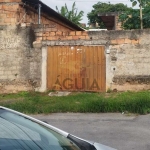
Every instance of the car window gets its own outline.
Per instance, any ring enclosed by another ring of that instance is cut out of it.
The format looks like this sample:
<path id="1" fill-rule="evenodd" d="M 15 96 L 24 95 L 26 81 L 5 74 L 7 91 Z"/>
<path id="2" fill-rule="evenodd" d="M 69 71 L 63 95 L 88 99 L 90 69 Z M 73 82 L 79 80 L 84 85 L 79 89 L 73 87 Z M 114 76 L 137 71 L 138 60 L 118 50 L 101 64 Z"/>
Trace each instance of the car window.
<path id="1" fill-rule="evenodd" d="M 48 150 L 79 150 L 79 149 L 73 142 L 62 135 L 54 131 L 49 128 L 39 124 L 29 119 L 8 111 L 2 111 L 1 109 L 0 114 L 0 150 Z"/>

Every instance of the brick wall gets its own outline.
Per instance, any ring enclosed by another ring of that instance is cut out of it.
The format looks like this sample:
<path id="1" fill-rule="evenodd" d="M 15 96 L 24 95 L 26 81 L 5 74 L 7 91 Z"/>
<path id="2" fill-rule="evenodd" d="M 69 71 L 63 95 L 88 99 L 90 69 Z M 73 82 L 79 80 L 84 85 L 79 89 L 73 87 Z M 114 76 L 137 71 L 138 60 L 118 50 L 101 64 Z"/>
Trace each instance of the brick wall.
<path id="1" fill-rule="evenodd" d="M 122 23 L 120 22 L 119 21 L 119 16 L 115 16 L 115 30 L 122 30 L 122 26 L 121 28 Z"/>
<path id="2" fill-rule="evenodd" d="M 46 30 L 43 32 L 36 28 L 35 32 L 37 36 L 37 40 L 42 42 L 43 47 L 47 46 L 64 45 L 104 45 L 106 49 L 106 84 L 107 90 L 109 89 L 121 91 L 128 90 L 137 90 L 150 89 L 150 58 L 150 40 L 146 40 L 150 38 L 150 30 L 143 30 L 121 31 L 102 31 L 96 32 L 92 31 L 86 32 L 88 31 L 63 32 L 53 32 Z"/>
<path id="3" fill-rule="evenodd" d="M 3 1 L 0 1 L 0 25 L 16 25 L 21 24 L 23 26 L 30 26 L 32 24 L 38 24 L 38 17 L 37 10 L 34 9 L 28 5 L 24 5 L 21 1 L 21 0 L 7 0 Z M 56 18 L 54 16 L 48 15 L 42 13 L 41 20 L 41 24 L 48 25 L 54 28 L 54 26 L 57 30 L 58 31 L 70 31 L 74 30 L 73 28 L 64 23 L 60 21 Z"/>
<path id="4" fill-rule="evenodd" d="M 48 40 L 50 41 L 57 40 L 55 41 L 60 40 L 58 41 L 65 40 L 88 40 L 90 39 L 90 35 L 89 37 L 88 32 L 82 31 L 74 31 L 68 32 L 70 31 L 66 32 L 60 31 L 55 31 L 55 29 L 47 28 L 46 27 L 43 32 L 43 29 L 42 32 L 40 27 L 40 29 L 38 28 L 34 30 L 35 32 L 36 37 L 36 41 L 43 41 Z M 52 30 L 54 31 L 51 31 Z"/>
<path id="5" fill-rule="evenodd" d="M 18 16 L 17 11 L 19 7 L 18 3 L 1 3 L 1 0 L 0 3 L 0 25 L 7 25 L 14 24 L 12 25 L 17 24 L 17 20 Z"/>

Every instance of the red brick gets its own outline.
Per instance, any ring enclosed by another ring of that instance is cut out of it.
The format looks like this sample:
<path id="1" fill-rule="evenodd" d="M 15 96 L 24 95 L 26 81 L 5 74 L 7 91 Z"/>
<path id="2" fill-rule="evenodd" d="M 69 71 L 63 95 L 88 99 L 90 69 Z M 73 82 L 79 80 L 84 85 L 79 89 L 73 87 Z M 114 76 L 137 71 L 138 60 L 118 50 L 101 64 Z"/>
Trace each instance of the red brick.
<path id="1" fill-rule="evenodd" d="M 43 37 L 43 40 L 47 40 L 47 37 Z"/>
<path id="2" fill-rule="evenodd" d="M 79 39 L 86 39 L 86 36 L 79 36 Z"/>
<path id="3" fill-rule="evenodd" d="M 13 14 L 11 13 L 10 13 L 6 15 L 8 19 L 9 18 L 13 18 Z"/>
<path id="4" fill-rule="evenodd" d="M 123 44 L 125 43 L 125 39 L 117 39 L 117 44 L 120 44 L 118 45 Z"/>
<path id="5" fill-rule="evenodd" d="M 111 40 L 111 44 L 117 44 L 117 40 Z"/>
<path id="6" fill-rule="evenodd" d="M 37 36 L 36 41 L 42 41 L 43 38 L 42 37 L 38 37 Z"/>
<path id="7" fill-rule="evenodd" d="M 90 40 L 90 37 L 88 36 L 86 36 L 85 39 Z"/>
<path id="8" fill-rule="evenodd" d="M 10 18 L 11 22 L 11 23 L 15 24 L 16 22 L 16 18 Z"/>
<path id="9" fill-rule="evenodd" d="M 43 35 L 44 36 L 48 37 L 50 35 L 49 32 L 44 32 Z"/>
<path id="10" fill-rule="evenodd" d="M 51 31 L 55 32 L 59 30 L 56 28 L 51 28 Z"/>
<path id="11" fill-rule="evenodd" d="M 66 36 L 67 41 L 68 40 L 72 40 L 74 38 L 71 36 Z"/>
<path id="12" fill-rule="evenodd" d="M 61 36 L 63 34 L 61 33 L 63 32 L 59 31 L 55 33 L 57 34 L 55 35 Z"/>
<path id="13" fill-rule="evenodd" d="M 88 31 L 82 31 L 82 35 L 88 36 Z"/>
<path id="14" fill-rule="evenodd" d="M 129 39 L 125 39 L 125 44 L 131 44 L 131 40 Z"/>
<path id="15" fill-rule="evenodd" d="M 69 32 L 70 37 L 71 36 L 74 36 L 76 34 L 75 31 L 73 31 Z"/>
<path id="16" fill-rule="evenodd" d="M 10 18 L 5 18 L 7 19 L 4 19 L 5 24 L 6 23 L 10 23 L 11 22 Z"/>
<path id="17" fill-rule="evenodd" d="M 50 36 L 45 38 L 48 40 L 54 40 L 54 37 Z"/>
<path id="18" fill-rule="evenodd" d="M 63 36 L 68 36 L 70 32 L 63 32 Z"/>
<path id="19" fill-rule="evenodd" d="M 76 31 L 76 35 L 82 35 L 82 32 L 80 31 Z"/>
<path id="20" fill-rule="evenodd" d="M 57 34 L 54 32 L 50 32 L 50 36 L 55 36 Z"/>
<path id="21" fill-rule="evenodd" d="M 47 37 L 47 40 L 58 40 L 60 38 L 57 36 L 51 36 Z"/>
<path id="22" fill-rule="evenodd" d="M 16 11 L 17 11 L 17 10 L 19 7 L 19 5 L 13 5 L 13 10 Z"/>
<path id="23" fill-rule="evenodd" d="M 132 44 L 139 44 L 139 40 L 131 40 L 132 42 Z"/>
<path id="24" fill-rule="evenodd" d="M 79 36 L 72 36 L 72 39 L 77 40 L 79 39 Z"/>

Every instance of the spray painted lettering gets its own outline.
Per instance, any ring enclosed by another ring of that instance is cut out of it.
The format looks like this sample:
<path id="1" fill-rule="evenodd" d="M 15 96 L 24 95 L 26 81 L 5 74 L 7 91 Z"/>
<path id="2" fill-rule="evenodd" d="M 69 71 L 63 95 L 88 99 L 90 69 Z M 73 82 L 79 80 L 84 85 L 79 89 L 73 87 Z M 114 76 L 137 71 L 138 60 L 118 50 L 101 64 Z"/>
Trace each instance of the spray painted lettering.
<path id="1" fill-rule="evenodd" d="M 65 90 L 82 90 L 86 89 L 87 90 L 92 90 L 90 91 L 94 90 L 98 90 L 96 91 L 100 90 L 99 84 L 98 83 L 96 79 L 95 79 L 92 81 L 91 82 L 89 78 L 83 78 L 80 80 L 76 78 L 75 79 L 67 78 L 62 81 L 62 83 L 57 77 L 57 79 L 53 87 L 53 90 L 57 90 L 55 89 L 59 87 L 60 90 L 64 89 Z"/>
<path id="2" fill-rule="evenodd" d="M 11 49 L 9 48 L 13 49 L 11 48 L 17 48 L 18 47 L 21 40 L 21 38 L 19 36 L 15 35 L 13 34 L 15 33 L 10 32 L 6 32 L 1 34 L 5 36 L 1 36 L 0 39 L 0 49 Z"/>
<path id="3" fill-rule="evenodd" d="M 10 37 L 11 38 L 0 38 L 0 49 L 11 49 L 9 48 L 13 49 L 11 48 L 17 48 L 19 46 L 20 38 L 16 37 L 18 38 L 14 38 Z"/>

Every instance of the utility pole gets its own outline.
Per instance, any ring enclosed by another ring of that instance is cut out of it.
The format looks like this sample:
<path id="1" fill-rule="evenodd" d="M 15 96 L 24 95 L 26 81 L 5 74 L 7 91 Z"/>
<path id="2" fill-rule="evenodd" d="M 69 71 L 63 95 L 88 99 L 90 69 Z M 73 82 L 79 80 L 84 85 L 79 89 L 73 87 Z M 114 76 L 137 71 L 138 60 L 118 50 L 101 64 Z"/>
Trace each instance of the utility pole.
<path id="1" fill-rule="evenodd" d="M 41 4 L 38 4 L 38 23 L 40 26 L 41 22 Z"/>
<path id="2" fill-rule="evenodd" d="M 140 19 L 141 29 L 143 29 L 143 21 L 142 8 L 142 4 L 141 0 L 139 0 L 140 6 Z"/>

